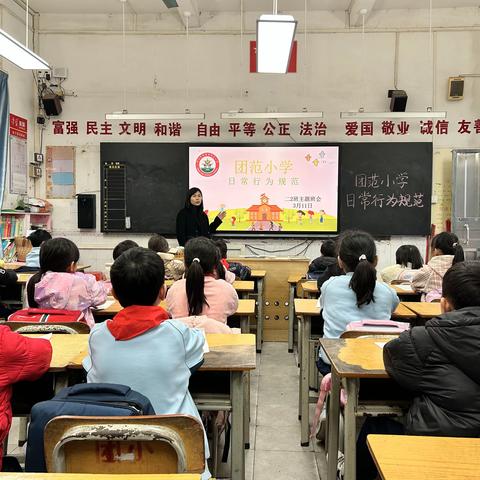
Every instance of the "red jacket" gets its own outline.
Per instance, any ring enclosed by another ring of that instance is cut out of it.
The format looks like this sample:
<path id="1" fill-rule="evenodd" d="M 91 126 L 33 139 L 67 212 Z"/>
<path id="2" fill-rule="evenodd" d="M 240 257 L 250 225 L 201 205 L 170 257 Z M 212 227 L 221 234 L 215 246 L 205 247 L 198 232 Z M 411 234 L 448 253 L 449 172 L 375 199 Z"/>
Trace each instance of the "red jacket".
<path id="1" fill-rule="evenodd" d="M 45 373 L 49 368 L 52 355 L 52 346 L 48 340 L 42 339 L 25 337 L 19 334 L 12 332 L 7 326 L 0 326 L 0 471 L 2 462 L 2 450 L 3 442 L 9 431 L 11 425 L 12 415 L 11 403 L 10 402 L 13 384 L 20 381 L 31 381 L 35 380 Z"/>

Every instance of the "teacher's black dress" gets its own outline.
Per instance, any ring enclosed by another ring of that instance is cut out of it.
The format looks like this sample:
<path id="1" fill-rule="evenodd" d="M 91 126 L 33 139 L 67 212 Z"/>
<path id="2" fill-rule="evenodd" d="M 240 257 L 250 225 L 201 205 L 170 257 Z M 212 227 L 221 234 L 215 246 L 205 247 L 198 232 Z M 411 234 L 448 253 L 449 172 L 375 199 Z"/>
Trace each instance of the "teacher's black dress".
<path id="1" fill-rule="evenodd" d="M 185 207 L 177 213 L 176 226 L 177 239 L 180 246 L 185 246 L 186 242 L 192 238 L 195 238 L 200 236 L 209 237 L 215 232 L 222 222 L 218 215 L 210 225 L 209 220 L 207 215 L 197 207 L 193 206 L 190 208 Z"/>

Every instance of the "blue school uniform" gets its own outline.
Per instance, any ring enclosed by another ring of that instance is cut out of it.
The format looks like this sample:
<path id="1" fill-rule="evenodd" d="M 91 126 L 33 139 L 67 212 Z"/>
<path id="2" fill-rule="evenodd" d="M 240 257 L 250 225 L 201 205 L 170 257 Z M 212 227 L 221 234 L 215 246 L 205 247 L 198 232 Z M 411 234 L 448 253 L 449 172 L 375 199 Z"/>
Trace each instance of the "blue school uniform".
<path id="1" fill-rule="evenodd" d="M 395 291 L 383 283 L 377 281 L 374 291 L 374 301 L 357 308 L 356 301 L 357 301 L 355 292 L 348 286 L 354 273 L 350 272 L 345 275 L 331 278 L 323 284 L 321 289 L 320 304 L 324 321 L 324 338 L 339 338 L 342 333 L 350 322 L 368 319 L 376 319 L 380 320 L 389 319 L 399 304 L 399 299 Z M 320 356 L 327 363 L 329 363 L 325 354 L 321 351 Z"/>
<path id="2" fill-rule="evenodd" d="M 182 323 L 174 320 L 168 320 L 168 314 L 160 307 L 132 306 L 124 309 L 111 320 L 95 325 L 90 334 L 89 341 L 89 356 L 84 359 L 83 364 L 87 374 L 87 381 L 124 384 L 148 397 L 157 414 L 185 414 L 197 417 L 201 423 L 201 418 L 188 389 L 191 370 L 203 360 L 204 335 L 200 330 L 189 328 Z M 211 478 L 207 467 L 201 480 Z M 205 454 L 209 457 L 208 443 L 205 436 Z"/>

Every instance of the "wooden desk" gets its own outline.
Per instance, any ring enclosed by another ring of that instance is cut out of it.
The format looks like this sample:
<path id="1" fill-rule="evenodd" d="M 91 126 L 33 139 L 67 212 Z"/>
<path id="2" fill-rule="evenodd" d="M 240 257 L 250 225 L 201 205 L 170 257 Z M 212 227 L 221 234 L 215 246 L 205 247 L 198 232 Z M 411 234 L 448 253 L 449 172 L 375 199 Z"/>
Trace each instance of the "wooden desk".
<path id="1" fill-rule="evenodd" d="M 398 296 L 419 296 L 420 294 L 412 289 L 410 285 L 400 285 L 388 284 L 388 286 L 396 292 Z M 409 287 L 409 289 L 405 289 L 401 287 Z"/>
<path id="2" fill-rule="evenodd" d="M 241 298 L 243 298 L 247 299 L 249 293 L 253 293 L 255 288 L 255 286 L 254 281 L 249 281 L 235 280 L 232 285 L 235 289 Z"/>
<path id="3" fill-rule="evenodd" d="M 381 338 L 321 339 L 320 343 L 331 364 L 332 384 L 330 395 L 330 406 L 328 414 L 328 452 L 338 451 L 340 406 L 340 392 L 342 377 L 344 380 L 346 393 L 348 401 L 344 408 L 344 453 L 345 463 L 344 480 L 356 480 L 356 413 L 358 401 L 359 378 L 388 378 L 383 361 L 383 349 L 375 344 L 387 342 L 389 337 Z M 327 480 L 336 480 L 337 460 L 334 456 L 329 456 L 327 467 Z"/>
<path id="4" fill-rule="evenodd" d="M 17 276 L 17 283 L 20 284 L 25 285 L 34 274 L 35 273 L 18 273 Z"/>
<path id="5" fill-rule="evenodd" d="M 415 313 L 419 317 L 424 319 L 428 319 L 433 318 L 438 316 L 442 314 L 440 302 L 434 302 L 430 303 L 426 302 L 402 302 L 401 305 Z"/>
<path id="6" fill-rule="evenodd" d="M 306 276 L 303 274 L 295 274 L 289 276 L 287 280 L 289 284 L 289 300 L 288 331 L 288 352 L 293 354 L 294 340 L 294 335 L 295 319 L 296 319 L 294 307 L 295 294 L 298 283 Z"/>
<path id="7" fill-rule="evenodd" d="M 93 474 L 51 473 L 10 473 L 2 472 L 1 476 L 2 480 L 201 480 L 201 474 Z"/>
<path id="8" fill-rule="evenodd" d="M 318 288 L 316 280 L 310 280 L 302 283 L 302 287 L 304 294 L 308 298 L 318 298 L 319 291 Z"/>
<path id="9" fill-rule="evenodd" d="M 367 442 L 378 469 L 383 480 L 403 480 L 407 479 L 418 480 L 436 479 L 441 480 L 471 480 L 480 478 L 480 438 L 456 438 L 395 435 L 368 435 Z"/>
<path id="10" fill-rule="evenodd" d="M 232 443 L 231 447 L 232 463 L 232 480 L 245 480 L 245 443 L 248 443 L 249 405 L 249 382 L 248 373 L 256 368 L 255 336 L 251 334 L 234 335 L 208 334 L 206 336 L 210 351 L 204 355 L 204 362 L 198 370 L 203 371 L 230 371 L 230 401 L 232 412 Z M 88 335 L 66 335 L 54 334 L 51 339 L 53 350 L 53 354 L 50 371 L 56 373 L 56 390 L 64 387 L 67 383 L 69 369 L 82 369 L 82 362 L 88 351 Z"/>
<path id="11" fill-rule="evenodd" d="M 250 327 L 249 328 L 250 319 L 255 313 L 255 300 L 251 299 L 240 299 L 237 310 L 233 316 L 236 317 L 240 317 L 240 324 L 242 333 L 249 333 Z M 99 310 L 93 310 L 94 315 L 98 317 L 110 317 L 114 316 L 122 310 L 122 308 L 118 301 L 112 297 L 108 297 L 108 300 L 114 300 L 114 303 L 105 309 Z M 161 301 L 160 306 L 166 309 L 166 301 Z"/>
<path id="12" fill-rule="evenodd" d="M 306 447 L 309 443 L 309 382 L 310 366 L 311 362 L 309 344 L 311 333 L 311 316 L 319 316 L 320 309 L 317 305 L 318 299 L 294 299 L 296 315 L 300 317 L 299 330 L 300 373 L 299 392 L 299 415 L 301 422 L 301 445 Z M 400 303 L 396 310 L 392 315 L 392 319 L 409 319 L 417 315 Z"/>

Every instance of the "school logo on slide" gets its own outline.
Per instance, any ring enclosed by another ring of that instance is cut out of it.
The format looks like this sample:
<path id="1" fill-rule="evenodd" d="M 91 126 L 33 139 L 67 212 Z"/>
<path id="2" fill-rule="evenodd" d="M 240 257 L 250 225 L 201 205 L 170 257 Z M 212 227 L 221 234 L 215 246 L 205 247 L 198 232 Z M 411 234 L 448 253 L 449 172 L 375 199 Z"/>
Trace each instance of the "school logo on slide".
<path id="1" fill-rule="evenodd" d="M 210 153 L 204 153 L 199 155 L 196 161 L 196 166 L 197 172 L 201 175 L 205 177 L 210 177 L 214 175 L 218 172 L 219 168 L 219 159 L 214 154 Z"/>

